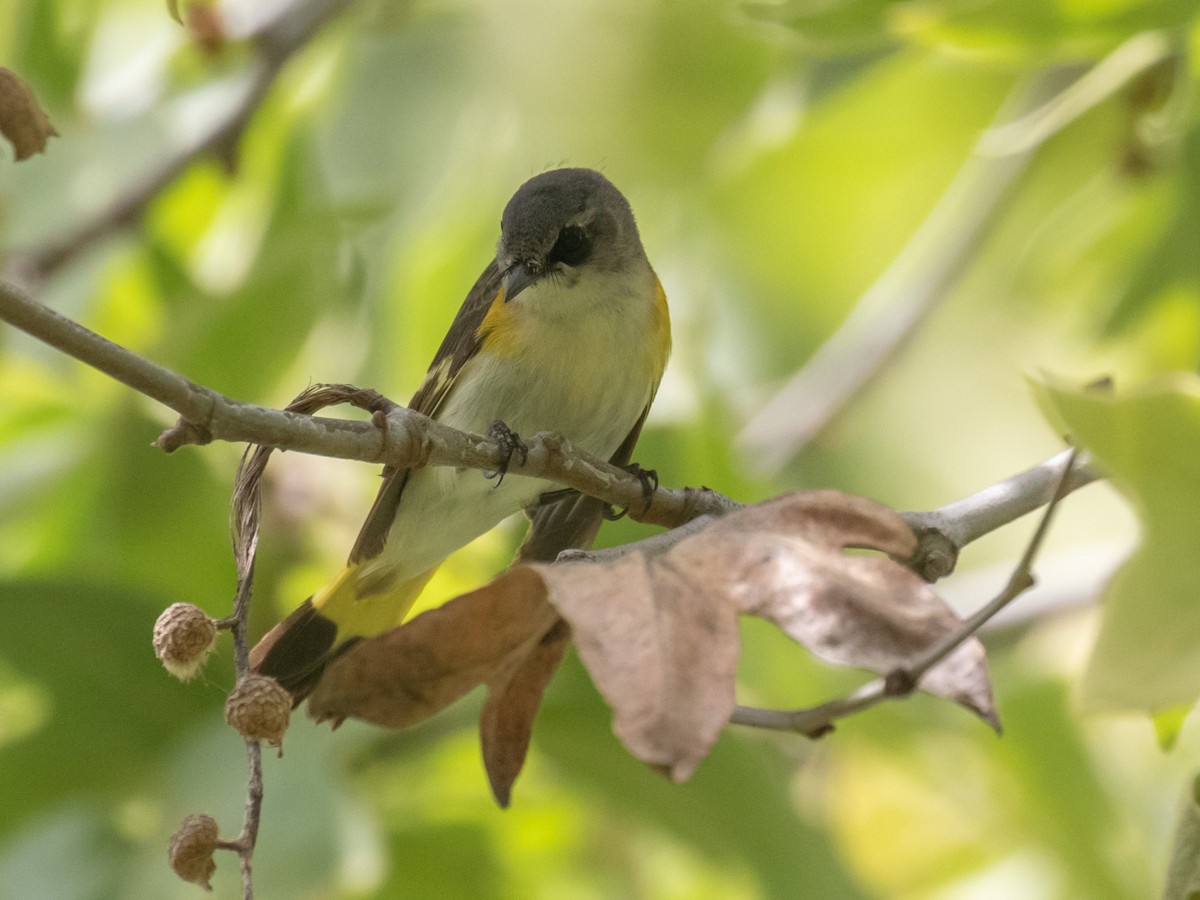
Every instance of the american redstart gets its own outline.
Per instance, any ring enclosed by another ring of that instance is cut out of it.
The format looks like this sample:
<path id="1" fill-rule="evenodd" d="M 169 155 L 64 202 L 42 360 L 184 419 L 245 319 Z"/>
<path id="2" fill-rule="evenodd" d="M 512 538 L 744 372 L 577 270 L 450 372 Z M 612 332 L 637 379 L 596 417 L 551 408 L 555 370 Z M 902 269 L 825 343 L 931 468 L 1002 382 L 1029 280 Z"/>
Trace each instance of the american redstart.
<path id="1" fill-rule="evenodd" d="M 522 184 L 504 209 L 496 255 L 470 290 L 409 407 L 471 434 L 485 433 L 500 421 L 515 435 L 555 430 L 576 446 L 622 466 L 628 463 L 667 362 L 671 345 L 669 315 L 664 291 L 646 256 L 629 202 L 602 174 L 588 169 L 567 168 L 544 172 Z M 551 561 L 562 549 L 591 546 L 606 508 L 599 500 L 557 490 L 551 482 L 513 474 L 490 480 L 476 470 L 432 467 L 413 470 L 384 468 L 384 482 L 353 547 L 346 568 L 264 637 L 250 654 L 254 670 L 274 677 L 299 700 L 311 692 L 327 663 L 356 639 L 398 626 L 438 566 L 448 555 L 522 508 L 534 522 L 519 557 Z"/>

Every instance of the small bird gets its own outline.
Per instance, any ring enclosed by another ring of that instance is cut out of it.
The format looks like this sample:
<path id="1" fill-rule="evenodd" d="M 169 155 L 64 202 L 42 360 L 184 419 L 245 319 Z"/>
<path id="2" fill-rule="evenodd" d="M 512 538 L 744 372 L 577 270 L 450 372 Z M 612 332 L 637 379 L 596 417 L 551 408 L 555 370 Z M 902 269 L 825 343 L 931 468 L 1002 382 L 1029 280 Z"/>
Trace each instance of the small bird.
<path id="1" fill-rule="evenodd" d="M 504 209 L 496 254 L 466 297 L 409 407 L 471 434 L 491 431 L 510 437 L 542 431 L 561 432 L 579 449 L 627 466 L 672 349 L 665 291 L 645 255 L 630 204 L 606 177 L 588 168 L 563 168 L 536 175 L 519 188 Z M 562 549 L 590 547 L 606 509 L 601 501 L 558 489 L 553 482 L 512 474 L 489 479 L 478 471 L 437 466 L 413 470 L 388 467 L 380 490 L 341 573 L 268 633 L 251 652 L 251 667 L 278 680 L 299 703 L 314 688 L 326 664 L 357 639 L 397 627 L 444 558 L 523 508 L 534 522 L 520 553 L 520 559 L 553 560 Z"/>

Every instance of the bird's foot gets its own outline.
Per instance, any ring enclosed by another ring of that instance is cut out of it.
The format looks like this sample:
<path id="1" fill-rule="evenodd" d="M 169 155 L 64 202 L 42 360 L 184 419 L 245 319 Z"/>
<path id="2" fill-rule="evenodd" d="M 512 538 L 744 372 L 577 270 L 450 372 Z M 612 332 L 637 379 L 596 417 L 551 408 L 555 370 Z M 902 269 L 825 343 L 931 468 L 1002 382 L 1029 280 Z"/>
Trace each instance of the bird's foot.
<path id="1" fill-rule="evenodd" d="M 500 458 L 498 468 L 494 471 L 484 471 L 484 477 L 490 479 L 496 479 L 495 487 L 499 487 L 502 483 L 514 456 L 519 453 L 521 466 L 525 464 L 528 458 L 528 447 L 521 439 L 518 434 L 508 427 L 504 422 L 497 420 L 490 425 L 487 435 L 500 445 Z"/>
<path id="2" fill-rule="evenodd" d="M 642 487 L 643 507 L 640 515 L 644 515 L 649 511 L 654 494 L 659 486 L 659 478 L 656 470 L 643 468 L 637 463 L 631 463 L 620 467 L 638 478 Z M 616 521 L 624 517 L 628 512 L 628 507 L 618 510 L 608 506 L 604 514 L 604 518 L 609 521 Z"/>

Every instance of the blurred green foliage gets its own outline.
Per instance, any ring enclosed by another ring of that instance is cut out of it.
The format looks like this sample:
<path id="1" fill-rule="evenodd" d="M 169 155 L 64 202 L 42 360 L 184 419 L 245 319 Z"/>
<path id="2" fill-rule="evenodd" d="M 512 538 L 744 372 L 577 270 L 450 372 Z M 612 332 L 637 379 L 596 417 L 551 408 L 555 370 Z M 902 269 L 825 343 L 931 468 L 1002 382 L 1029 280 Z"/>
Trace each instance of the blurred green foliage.
<path id="1" fill-rule="evenodd" d="M 501 205 L 524 178 L 561 163 L 601 167 L 629 197 L 672 303 L 676 352 L 637 456 L 672 485 L 707 484 L 748 501 L 802 486 L 836 486 L 906 508 L 931 508 L 1037 462 L 1060 447 L 1026 388 L 1029 371 L 1076 383 L 1112 373 L 1120 385 L 1197 365 L 1200 348 L 1200 175 L 1196 0 L 789 0 L 773 5 L 666 0 L 359 2 L 289 63 L 242 139 L 235 175 L 208 159 L 195 164 L 156 199 L 137 228 L 108 236 L 38 288 L 42 302 L 235 399 L 280 405 L 312 381 L 356 381 L 402 400 L 415 387 L 460 301 L 491 255 Z M 1099 616 L 1087 610 L 997 632 L 988 640 L 1005 734 L 999 741 L 962 711 L 923 697 L 851 718 L 823 742 L 730 731 L 688 785 L 670 785 L 622 753 L 588 678 L 572 657 L 552 684 L 510 811 L 493 808 L 478 759 L 471 701 L 411 733 L 348 726 L 333 735 L 296 717 L 282 761 L 270 757 L 256 879 L 259 897 L 731 898 L 1129 898 L 1153 896 L 1163 885 L 1175 802 L 1200 738 L 1185 722 L 1172 755 L 1161 754 L 1148 718 L 1086 716 L 1075 698 Z M 245 784 L 241 742 L 219 720 L 233 671 L 226 651 L 190 686 L 172 683 L 151 656 L 150 625 L 168 603 L 188 600 L 223 615 L 234 587 L 224 523 L 238 448 L 209 445 L 166 457 L 148 445 L 172 415 L 6 328 L 0 338 L 0 897 L 108 898 L 200 896 L 166 869 L 166 840 L 184 814 L 206 810 L 232 835 L 239 825 Z M 195 46 L 158 0 L 12 0 L 0 5 L 0 61 L 30 82 L 61 134 L 41 158 L 0 166 L 0 245 L 8 261 L 68 231 L 134 185 L 229 102 L 254 51 L 233 41 L 215 55 Z M 741 423 L 823 341 L 919 226 L 1012 89 L 1043 66 L 1093 66 L 1148 32 L 1160 33 L 1172 53 L 1133 77 L 1104 81 L 1088 107 L 1060 120 L 961 282 L 883 376 L 784 471 L 764 475 L 734 445 Z M 273 463 L 256 598 L 260 630 L 319 584 L 343 559 L 375 487 L 368 467 L 287 456 Z M 1193 451 L 1194 414 L 1075 399 L 1066 420 L 1129 485 L 1142 475 L 1175 503 L 1153 580 L 1156 616 L 1194 631 L 1192 568 L 1195 489 L 1173 491 L 1187 474 L 1141 455 L 1127 472 L 1120 461 L 1143 441 L 1168 462 Z M 1135 521 L 1117 493 L 1098 485 L 1064 503 L 1047 554 L 1074 561 L 1050 593 L 1095 580 L 1133 540 Z M 746 624 L 741 700 L 799 706 L 848 690 L 860 676 L 822 669 L 767 626 Z M 458 554 L 430 586 L 429 603 L 477 584 L 504 565 L 520 535 L 514 525 Z M 976 604 L 1001 582 L 986 566 L 1011 561 L 1029 530 L 1021 523 L 967 551 L 959 578 Z M 1105 667 L 1130 683 L 1161 648 L 1107 622 Z M 225 854 L 214 883 L 217 897 L 238 896 L 236 862 Z M 1126 583 L 1122 622 L 1138 622 L 1147 585 Z M 252 17 L 259 4 L 231 0 L 220 7 L 230 24 Z M 602 540 L 630 541 L 645 530 L 620 522 Z"/>
<path id="2" fill-rule="evenodd" d="M 1141 548 L 1111 581 L 1106 591 L 1104 622 L 1085 682 L 1086 697 L 1093 705 L 1103 708 L 1140 708 L 1153 712 L 1195 701 L 1200 672 L 1200 623 L 1193 606 L 1196 585 L 1200 582 L 1200 566 L 1194 553 L 1200 521 L 1200 467 L 1192 450 L 1200 443 L 1200 383 L 1192 373 L 1117 396 L 1045 385 L 1048 400 L 1070 433 L 1089 449 L 1139 511 L 1144 535 Z M 1129 659 L 1140 660 L 1136 678 L 1130 677 Z"/>

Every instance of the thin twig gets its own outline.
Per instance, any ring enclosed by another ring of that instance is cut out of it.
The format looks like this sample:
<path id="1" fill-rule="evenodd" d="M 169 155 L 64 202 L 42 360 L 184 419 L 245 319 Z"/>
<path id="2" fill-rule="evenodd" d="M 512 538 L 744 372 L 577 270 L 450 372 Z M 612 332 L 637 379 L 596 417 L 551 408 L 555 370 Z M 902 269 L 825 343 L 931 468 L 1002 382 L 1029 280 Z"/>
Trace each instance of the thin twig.
<path id="1" fill-rule="evenodd" d="M 258 536 L 258 513 L 261 508 L 260 495 L 255 489 L 250 496 L 240 495 L 235 491 L 235 498 L 242 496 L 252 511 L 235 510 L 233 517 L 233 549 L 238 572 L 238 586 L 234 607 L 232 629 L 237 677 L 239 681 L 250 674 L 248 629 Z M 257 840 L 264 792 L 261 745 L 258 740 L 246 738 L 248 776 L 247 781 L 247 796 L 242 830 L 237 843 L 243 886 L 243 900 L 253 900 L 253 855 Z M 235 484 L 242 484 L 248 454 L 244 456 Z"/>
<path id="2" fill-rule="evenodd" d="M 249 445 L 243 454 L 236 477 L 230 512 L 230 527 L 233 553 L 238 574 L 238 587 L 232 615 L 218 624 L 233 631 L 236 673 L 239 680 L 250 674 L 248 632 L 261 510 L 261 480 L 274 447 Z M 248 762 L 248 786 L 243 828 L 238 840 L 223 845 L 239 854 L 243 885 L 243 900 L 252 900 L 253 888 L 252 877 L 253 855 L 258 835 L 263 797 L 262 747 L 258 740 L 246 739 Z M 345 386 L 319 386 L 307 389 L 289 405 L 286 411 L 293 414 L 310 415 L 332 403 L 348 402 L 375 415 L 396 410 L 395 404 L 376 392 Z"/>
<path id="3" fill-rule="evenodd" d="M 632 552 L 636 552 L 649 556 L 665 553 L 677 544 L 701 532 L 716 520 L 717 514 L 707 513 L 666 531 L 660 532 L 634 542 L 593 550 L 568 549 L 561 552 L 555 559 L 560 562 L 574 561 L 585 562 L 610 562 Z M 741 505 L 737 504 L 725 511 L 731 511 Z"/>
<path id="4" fill-rule="evenodd" d="M 999 220 L 1038 144 L 1033 143 L 1017 152 L 1000 156 L 982 154 L 977 145 L 922 225 L 877 281 L 862 296 L 840 328 L 745 426 L 738 443 L 765 469 L 776 469 L 794 456 L 884 369 L 939 305 L 979 251 L 995 223 Z M 1043 71 L 1014 91 L 996 117 L 1003 122 L 1040 107 L 1080 70 L 1075 67 Z"/>
<path id="5" fill-rule="evenodd" d="M 237 841 L 237 845 L 243 889 L 243 900 L 253 900 L 253 858 L 259 827 L 264 792 L 261 743 L 256 740 L 246 739 L 248 778 L 247 798 L 242 832 Z"/>
<path id="6" fill-rule="evenodd" d="M 217 624 L 229 629 L 233 632 L 236 674 L 239 681 L 250 674 L 248 633 L 261 510 L 261 479 L 273 448 L 248 446 L 238 468 L 230 511 L 230 525 L 233 553 L 238 574 L 238 586 L 232 614 Z M 261 744 L 258 740 L 246 738 L 248 773 L 247 797 L 242 832 L 235 841 L 222 843 L 223 848 L 238 852 L 243 885 L 243 900 L 253 900 L 253 856 L 259 829 L 264 792 Z M 289 411 L 308 414 L 322 407 L 319 391 L 308 391 L 289 406 Z M 361 391 L 347 399 L 368 410 L 376 410 L 388 402 L 375 392 Z"/>
<path id="7" fill-rule="evenodd" d="M 912 662 L 866 684 L 847 695 L 813 707 L 795 710 L 779 710 L 737 706 L 729 722 L 764 729 L 794 732 L 817 738 L 831 731 L 836 720 L 864 710 L 886 700 L 906 696 L 918 687 L 925 674 L 971 637 L 988 621 L 1033 584 L 1032 565 L 1047 532 L 1057 505 L 1068 492 L 1075 454 L 1073 449 L 1035 532 L 1003 590 L 942 640 L 914 658 Z"/>
<path id="8" fill-rule="evenodd" d="M 1032 564 L 1044 541 L 1057 506 L 1069 491 L 1069 479 L 1079 452 L 1073 447 L 1069 452 L 1058 482 L 1034 533 L 1005 587 L 995 598 L 964 621 L 959 631 L 919 656 L 902 673 L 915 686 L 926 672 L 944 659 L 952 651 L 1021 594 L 1034 585 Z M 893 673 L 892 679 L 901 673 Z"/>

